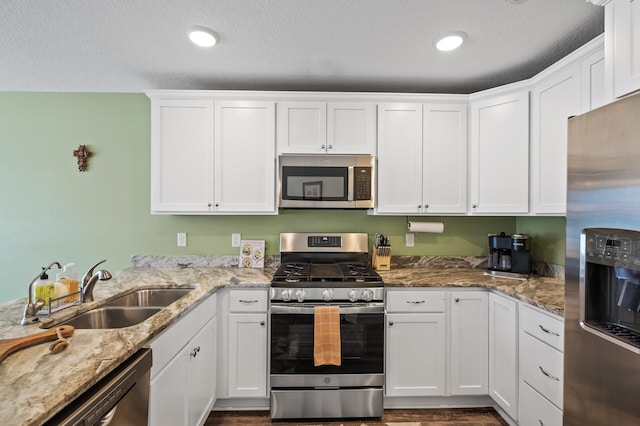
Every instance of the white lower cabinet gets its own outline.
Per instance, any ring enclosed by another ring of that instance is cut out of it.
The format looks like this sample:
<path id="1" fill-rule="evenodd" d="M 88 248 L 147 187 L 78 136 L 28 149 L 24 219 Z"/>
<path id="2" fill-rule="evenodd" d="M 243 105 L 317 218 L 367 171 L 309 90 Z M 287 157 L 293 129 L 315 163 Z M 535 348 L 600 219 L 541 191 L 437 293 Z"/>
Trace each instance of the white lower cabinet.
<path id="1" fill-rule="evenodd" d="M 455 291 L 425 290 L 398 290 L 387 292 L 386 361 L 386 395 L 392 397 L 467 395 L 486 395 L 488 386 L 487 360 L 488 348 L 487 328 L 488 316 L 488 293 L 484 290 Z"/>
<path id="2" fill-rule="evenodd" d="M 478 291 L 450 291 L 451 320 L 450 333 L 450 383 L 451 395 L 487 395 L 488 389 L 488 292 L 482 290 Z"/>
<path id="3" fill-rule="evenodd" d="M 518 313 L 518 303 L 512 299 L 490 292 L 489 299 L 489 395 L 512 419 L 517 421 L 518 417 Z"/>
<path id="4" fill-rule="evenodd" d="M 519 361 L 520 375 L 520 425 L 541 425 L 549 426 L 562 424 L 563 374 L 563 359 L 564 325 L 563 320 L 559 317 L 540 311 L 528 306 L 522 306 L 520 312 L 520 332 L 519 337 L 520 357 Z"/>
<path id="5" fill-rule="evenodd" d="M 203 425 L 215 402 L 215 383 L 216 295 L 212 295 L 190 313 L 150 342 L 153 359 L 150 387 L 149 425 L 154 426 Z"/>
<path id="6" fill-rule="evenodd" d="M 267 316 L 267 291 L 260 289 L 252 289 L 248 290 L 231 290 L 229 297 L 228 344 L 228 396 L 232 398 L 237 397 L 267 397 L 267 384 L 268 350 L 267 339 L 268 335 Z"/>

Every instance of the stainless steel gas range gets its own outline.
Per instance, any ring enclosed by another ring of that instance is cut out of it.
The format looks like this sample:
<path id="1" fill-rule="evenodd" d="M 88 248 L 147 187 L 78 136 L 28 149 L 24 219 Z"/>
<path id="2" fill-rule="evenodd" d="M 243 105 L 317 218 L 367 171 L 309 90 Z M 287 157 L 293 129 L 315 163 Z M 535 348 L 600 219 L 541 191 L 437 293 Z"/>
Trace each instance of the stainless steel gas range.
<path id="1" fill-rule="evenodd" d="M 272 279 L 270 313 L 271 325 L 270 348 L 270 412 L 273 419 L 381 417 L 383 408 L 384 358 L 384 291 L 382 279 L 369 264 L 368 237 L 367 233 L 282 233 L 280 237 L 281 265 Z M 337 307 L 339 312 L 340 365 L 314 365 L 314 320 L 318 307 Z"/>

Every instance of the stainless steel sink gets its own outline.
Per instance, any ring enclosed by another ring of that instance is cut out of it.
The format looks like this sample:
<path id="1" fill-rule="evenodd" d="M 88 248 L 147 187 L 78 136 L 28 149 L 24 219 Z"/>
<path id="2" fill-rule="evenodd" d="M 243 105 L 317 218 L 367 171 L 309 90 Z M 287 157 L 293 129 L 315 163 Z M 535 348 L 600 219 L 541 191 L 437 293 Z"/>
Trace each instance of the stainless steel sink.
<path id="1" fill-rule="evenodd" d="M 91 310 L 65 321 L 64 324 L 68 324 L 78 329 L 105 329 L 122 328 L 135 325 L 145 320 L 162 309 L 162 307 L 137 307 L 115 306 L 106 306 Z"/>
<path id="2" fill-rule="evenodd" d="M 150 289 L 142 289 L 126 294 L 106 303 L 105 306 L 146 307 L 165 307 L 171 304 L 186 295 L 194 289 L 192 288 L 152 288 Z"/>

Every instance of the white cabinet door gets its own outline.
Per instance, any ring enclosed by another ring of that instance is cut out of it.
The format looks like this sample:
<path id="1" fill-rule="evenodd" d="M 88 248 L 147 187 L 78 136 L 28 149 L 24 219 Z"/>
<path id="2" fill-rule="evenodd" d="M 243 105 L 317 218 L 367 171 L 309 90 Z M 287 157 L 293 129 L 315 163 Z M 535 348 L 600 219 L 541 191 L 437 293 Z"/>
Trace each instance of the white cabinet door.
<path id="1" fill-rule="evenodd" d="M 326 103 L 322 102 L 278 102 L 278 121 L 277 130 L 278 144 L 277 148 L 279 154 L 286 153 L 314 154 L 326 152 Z"/>
<path id="2" fill-rule="evenodd" d="M 432 396 L 445 394 L 446 367 L 445 358 L 446 350 L 445 313 L 439 314 L 387 314 L 386 373 L 386 396 Z"/>
<path id="3" fill-rule="evenodd" d="M 213 323 L 216 319 L 212 319 L 198 332 L 186 347 L 186 356 L 188 356 L 187 381 L 188 387 L 187 391 L 188 395 L 188 425 L 193 426 L 204 424 L 214 404 L 214 389 L 215 385 L 214 368 L 215 364 L 214 347 L 214 327 Z"/>
<path id="4" fill-rule="evenodd" d="M 378 104 L 378 125 L 377 212 L 382 213 L 393 213 L 416 214 L 421 212 L 422 206 L 422 104 Z"/>
<path id="5" fill-rule="evenodd" d="M 567 127 L 568 117 L 581 114 L 581 76 L 582 72 L 580 64 L 576 64 L 566 70 L 543 81 L 532 89 L 531 134 L 531 184 L 532 212 L 538 214 L 566 214 L 567 140 Z"/>
<path id="6" fill-rule="evenodd" d="M 215 104 L 215 212 L 258 213 L 275 213 L 275 102 L 225 101 L 220 101 Z"/>
<path id="7" fill-rule="evenodd" d="M 518 394 L 518 355 L 517 351 L 518 343 L 518 326 L 517 303 L 514 301 L 493 293 L 489 297 L 489 394 L 495 402 L 501 406 L 512 419 L 517 420 Z"/>
<path id="8" fill-rule="evenodd" d="M 156 375 L 151 381 L 150 386 L 149 417 L 148 426 L 170 426 L 183 425 L 187 424 L 188 412 L 187 414 L 188 400 L 188 352 L 181 352 L 170 361 L 163 370 Z"/>
<path id="9" fill-rule="evenodd" d="M 581 61 L 582 75 L 582 104 L 581 113 L 587 112 L 606 104 L 608 101 L 605 89 L 605 65 L 604 48 L 601 48 Z"/>
<path id="10" fill-rule="evenodd" d="M 340 102 L 329 102 L 327 105 L 327 136 L 326 145 L 327 153 L 334 154 L 364 154 L 375 155 L 376 149 L 376 140 L 375 136 L 376 128 L 376 117 L 374 104 L 370 103 Z"/>
<path id="11" fill-rule="evenodd" d="M 423 156 L 422 169 L 423 177 L 422 212 L 427 213 L 439 214 L 446 213 L 465 213 L 467 208 L 467 105 L 468 104 L 423 104 Z"/>
<path id="12" fill-rule="evenodd" d="M 471 152 L 470 159 L 471 163 L 470 190 L 471 213 L 488 214 L 515 214 L 528 212 L 529 189 L 529 99 L 527 89 L 515 92 L 471 101 Z"/>
<path id="13" fill-rule="evenodd" d="M 640 89 L 640 2 L 633 0 L 614 0 L 613 4 L 607 5 L 607 12 L 609 12 L 611 6 L 613 6 L 613 28 L 614 34 L 613 41 L 614 93 L 616 97 L 620 97 Z"/>
<path id="14" fill-rule="evenodd" d="M 450 330 L 451 358 L 451 395 L 486 395 L 488 391 L 488 293 L 482 289 L 481 291 L 454 291 L 450 292 L 451 308 L 451 326 Z"/>
<path id="15" fill-rule="evenodd" d="M 267 391 L 267 314 L 261 313 L 253 314 L 229 314 L 229 346 L 228 350 L 229 376 L 229 384 L 228 393 L 229 397 L 267 397 Z"/>
<path id="16" fill-rule="evenodd" d="M 151 138 L 151 212 L 210 212 L 213 201 L 213 160 L 214 102 L 207 100 L 162 100 L 152 99 L 151 108 L 152 119 Z"/>

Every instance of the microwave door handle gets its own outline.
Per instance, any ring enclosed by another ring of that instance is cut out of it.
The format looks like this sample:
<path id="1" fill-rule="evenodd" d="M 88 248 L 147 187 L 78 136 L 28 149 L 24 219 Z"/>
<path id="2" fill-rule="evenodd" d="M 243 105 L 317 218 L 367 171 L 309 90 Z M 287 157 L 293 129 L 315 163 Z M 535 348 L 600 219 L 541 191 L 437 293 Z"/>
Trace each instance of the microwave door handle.
<path id="1" fill-rule="evenodd" d="M 353 201 L 355 200 L 354 196 L 355 176 L 354 166 L 349 166 L 348 168 L 347 197 L 347 201 Z"/>

